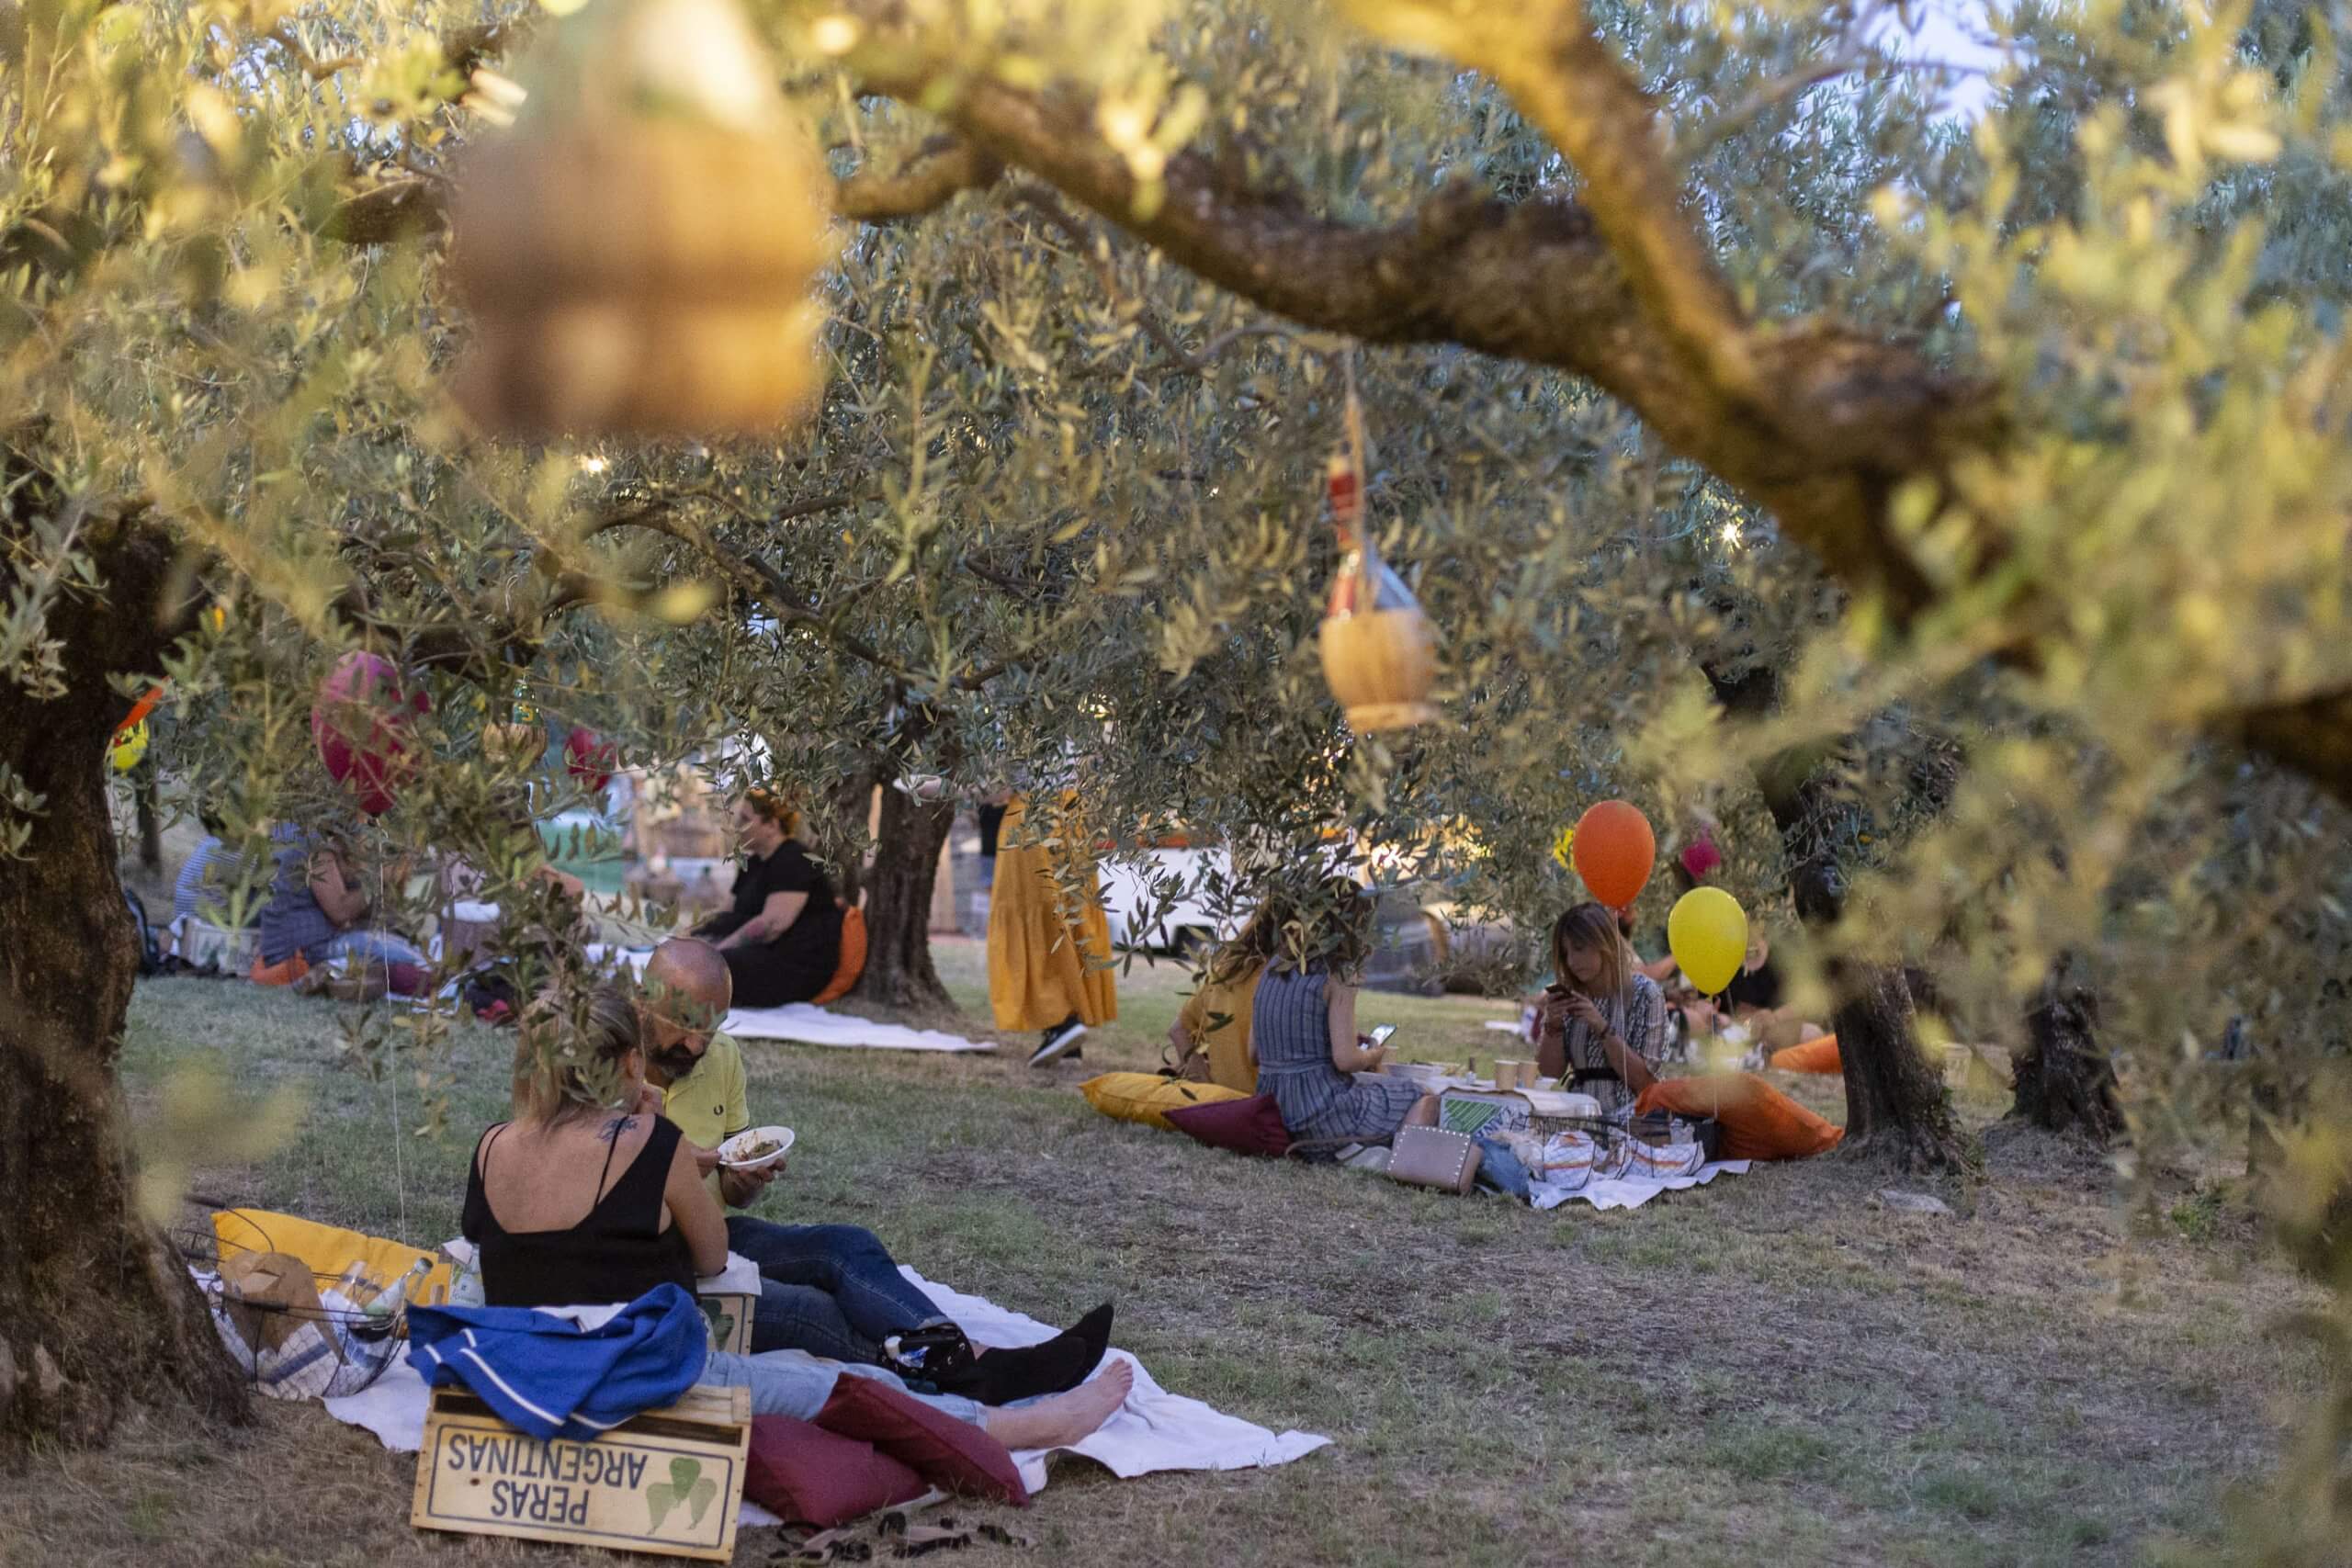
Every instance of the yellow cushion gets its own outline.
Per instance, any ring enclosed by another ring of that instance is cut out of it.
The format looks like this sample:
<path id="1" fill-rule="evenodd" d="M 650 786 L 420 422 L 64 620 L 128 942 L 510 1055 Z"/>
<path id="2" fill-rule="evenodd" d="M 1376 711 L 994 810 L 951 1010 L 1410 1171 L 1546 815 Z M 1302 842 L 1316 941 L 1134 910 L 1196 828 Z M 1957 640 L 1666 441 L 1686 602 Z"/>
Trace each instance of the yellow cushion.
<path id="1" fill-rule="evenodd" d="M 426 1303 L 446 1301 L 451 1266 L 434 1252 L 282 1213 L 250 1209 L 218 1211 L 212 1220 L 221 1251 L 278 1252 L 297 1258 L 311 1270 L 321 1287 L 335 1281 L 354 1262 L 364 1264 L 368 1278 L 377 1289 L 390 1285 L 422 1258 L 432 1261 L 433 1269 L 413 1299 Z"/>
<path id="2" fill-rule="evenodd" d="M 1081 1084 L 1081 1091 L 1096 1110 L 1113 1118 L 1172 1130 L 1165 1112 L 1188 1106 L 1250 1098 L 1241 1091 L 1211 1083 L 1182 1083 L 1149 1072 L 1116 1072 L 1098 1076 Z"/>

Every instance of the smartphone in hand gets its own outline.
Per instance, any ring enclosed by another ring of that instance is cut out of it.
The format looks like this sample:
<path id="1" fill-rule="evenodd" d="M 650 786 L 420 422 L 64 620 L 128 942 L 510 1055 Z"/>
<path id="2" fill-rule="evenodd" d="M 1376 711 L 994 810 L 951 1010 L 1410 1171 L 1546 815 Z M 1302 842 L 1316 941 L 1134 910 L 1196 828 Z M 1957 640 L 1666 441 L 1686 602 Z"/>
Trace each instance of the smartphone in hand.
<path id="1" fill-rule="evenodd" d="M 1396 1032 L 1397 1026 L 1391 1024 L 1385 1024 L 1376 1027 L 1370 1032 L 1369 1037 L 1372 1048 L 1378 1049 L 1386 1045 L 1389 1041 Z"/>

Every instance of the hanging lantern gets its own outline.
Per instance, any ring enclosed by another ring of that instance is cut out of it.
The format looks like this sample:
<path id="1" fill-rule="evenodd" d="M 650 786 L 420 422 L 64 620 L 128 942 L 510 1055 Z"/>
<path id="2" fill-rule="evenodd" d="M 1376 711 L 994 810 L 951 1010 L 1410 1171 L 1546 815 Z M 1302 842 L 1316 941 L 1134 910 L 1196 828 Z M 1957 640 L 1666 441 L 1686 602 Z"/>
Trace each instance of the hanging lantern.
<path id="1" fill-rule="evenodd" d="M 601 433 L 642 436 L 767 432 L 806 412 L 822 386 L 815 344 L 823 320 L 809 287 L 831 255 L 821 162 L 780 100 L 776 72 L 731 0 L 609 0 L 560 25 L 501 101 L 519 107 L 512 130 L 489 130 L 468 164 L 451 215 L 450 277 L 473 315 L 474 340 L 455 388 L 460 401 L 485 427 L 530 437 Z"/>
<path id="2" fill-rule="evenodd" d="M 1350 727 L 1359 733 L 1411 727 L 1435 719 L 1438 711 L 1427 699 L 1434 679 L 1434 636 L 1429 619 L 1401 579 L 1382 561 L 1363 521 L 1361 415 L 1351 389 L 1347 404 L 1351 451 L 1329 460 L 1328 497 L 1343 554 L 1320 632 L 1319 648 L 1328 684 L 1343 707 Z"/>
<path id="3" fill-rule="evenodd" d="M 482 734 L 484 753 L 496 766 L 519 772 L 532 768 L 544 753 L 548 739 L 544 728 L 537 725 L 526 723 L 492 723 L 484 726 Z"/>
<path id="4" fill-rule="evenodd" d="M 322 761 L 333 778 L 351 790 L 360 810 L 372 817 L 390 809 L 397 790 L 415 770 L 415 759 L 401 736 L 415 716 L 430 711 L 430 702 L 422 690 L 403 691 L 399 672 L 390 661 L 371 652 L 356 650 L 345 655 L 319 686 L 311 715 L 311 731 Z"/>
<path id="5" fill-rule="evenodd" d="M 495 766 L 519 772 L 527 770 L 537 763 L 545 751 L 548 738 L 536 710 L 526 699 L 526 690 L 520 681 L 515 685 L 509 721 L 486 723 L 482 729 L 484 753 Z"/>

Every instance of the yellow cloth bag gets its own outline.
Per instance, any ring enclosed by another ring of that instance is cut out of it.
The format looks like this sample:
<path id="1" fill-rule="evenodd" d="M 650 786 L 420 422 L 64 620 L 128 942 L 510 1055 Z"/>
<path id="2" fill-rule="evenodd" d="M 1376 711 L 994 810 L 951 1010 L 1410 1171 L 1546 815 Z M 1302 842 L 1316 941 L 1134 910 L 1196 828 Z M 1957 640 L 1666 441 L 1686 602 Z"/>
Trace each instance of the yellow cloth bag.
<path id="1" fill-rule="evenodd" d="M 283 1213 L 248 1209 L 217 1211 L 212 1217 L 216 1238 L 223 1255 L 235 1251 L 286 1254 L 299 1259 L 316 1275 L 321 1290 L 332 1283 L 356 1262 L 363 1264 L 368 1280 L 378 1290 L 392 1283 L 422 1258 L 434 1264 L 423 1283 L 410 1297 L 411 1302 L 432 1304 L 447 1301 L 452 1265 L 435 1252 Z"/>
<path id="2" fill-rule="evenodd" d="M 1185 1083 L 1151 1073 L 1116 1072 L 1098 1076 L 1080 1084 L 1080 1091 L 1096 1110 L 1113 1118 L 1173 1131 L 1165 1113 L 1190 1106 L 1250 1098 L 1245 1093 L 1213 1083 Z"/>
<path id="3" fill-rule="evenodd" d="M 1117 1019 L 1117 1008 L 1108 923 L 1096 883 L 1092 855 L 1036 846 L 1014 847 L 1010 844 L 1025 817 L 1026 801 L 1017 797 L 1010 803 L 1000 830 L 987 941 L 990 1001 L 995 1026 L 1004 1032 L 1043 1032 L 1075 1015 L 1090 1028 Z M 1078 870 L 1078 885 L 1087 891 L 1077 910 L 1067 910 L 1053 874 L 1057 856 L 1068 857 Z"/>

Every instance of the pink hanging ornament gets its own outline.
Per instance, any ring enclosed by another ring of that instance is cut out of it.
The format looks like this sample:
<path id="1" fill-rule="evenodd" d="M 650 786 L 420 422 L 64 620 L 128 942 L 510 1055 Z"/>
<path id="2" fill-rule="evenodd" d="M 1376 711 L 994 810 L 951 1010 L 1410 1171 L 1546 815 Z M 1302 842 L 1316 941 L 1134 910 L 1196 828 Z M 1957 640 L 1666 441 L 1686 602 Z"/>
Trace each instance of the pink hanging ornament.
<path id="1" fill-rule="evenodd" d="M 574 727 L 568 734 L 564 745 L 567 771 L 593 794 L 601 794 L 610 783 L 617 760 L 616 747 L 585 727 Z"/>
<path id="2" fill-rule="evenodd" d="M 369 816 L 381 815 L 392 807 L 398 788 L 413 774 L 417 761 L 401 737 L 415 716 L 430 711 L 430 702 L 423 691 L 404 691 L 399 671 L 380 655 L 358 649 L 345 655 L 319 685 L 311 715 L 311 733 L 328 773 L 352 792 L 359 810 Z"/>

